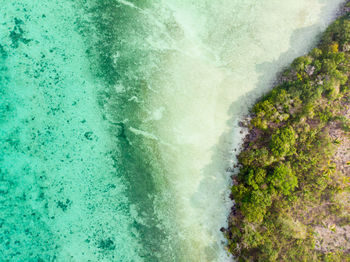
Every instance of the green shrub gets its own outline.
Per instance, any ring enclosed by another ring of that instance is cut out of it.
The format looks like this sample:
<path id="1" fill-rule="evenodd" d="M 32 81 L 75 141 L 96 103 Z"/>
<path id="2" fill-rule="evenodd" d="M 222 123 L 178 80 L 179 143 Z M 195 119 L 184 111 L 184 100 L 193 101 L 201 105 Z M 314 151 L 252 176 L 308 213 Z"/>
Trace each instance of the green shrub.
<path id="1" fill-rule="evenodd" d="M 296 58 L 293 62 L 291 66 L 292 66 L 292 68 L 298 72 L 304 71 L 306 68 L 306 66 L 311 64 L 313 60 L 312 57 L 308 56 L 301 56 L 303 57 Z"/>
<path id="2" fill-rule="evenodd" d="M 240 208 L 247 221 L 251 222 L 260 223 L 263 221 L 265 215 L 267 210 L 266 210 L 272 203 L 272 197 L 270 193 L 269 195 L 269 192 L 265 190 L 254 190 L 250 191 L 248 196 L 240 204 Z"/>
<path id="3" fill-rule="evenodd" d="M 269 181 L 271 184 L 276 190 L 284 195 L 290 195 L 298 185 L 298 180 L 296 176 L 294 174 L 289 164 L 289 163 L 285 164 L 280 164 L 274 169 L 273 174 L 269 177 Z"/>
<path id="4" fill-rule="evenodd" d="M 281 129 L 279 129 L 272 135 L 271 140 L 270 147 L 272 152 L 274 156 L 279 157 L 283 157 L 289 154 L 294 152 L 294 147 L 296 140 L 296 135 L 294 131 L 293 127 L 289 126 L 286 127 Z"/>
<path id="5" fill-rule="evenodd" d="M 255 166 L 265 166 L 271 164 L 276 159 L 271 155 L 266 147 L 260 147 L 262 148 L 255 149 L 251 149 L 241 152 L 241 153 L 238 157 L 239 160 L 243 165 L 248 166 L 254 165 Z"/>

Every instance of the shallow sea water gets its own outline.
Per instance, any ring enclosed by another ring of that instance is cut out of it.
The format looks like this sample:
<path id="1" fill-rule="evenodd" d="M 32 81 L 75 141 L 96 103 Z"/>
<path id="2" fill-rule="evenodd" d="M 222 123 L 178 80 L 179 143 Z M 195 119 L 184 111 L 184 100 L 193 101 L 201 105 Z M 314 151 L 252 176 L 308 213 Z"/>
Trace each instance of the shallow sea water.
<path id="1" fill-rule="evenodd" d="M 314 45 L 318 35 L 328 24 L 342 0 L 253 0 L 187 1 L 175 0 L 143 1 L 110 0 L 14 1 L 0 0 L 0 261 L 225 261 L 231 259 L 224 250 L 224 240 L 219 228 L 225 226 L 231 203 L 228 199 L 231 173 L 225 170 L 233 165 L 235 152 L 242 138 L 238 126 L 238 121 L 257 97 L 268 89 L 279 71 L 296 57 L 305 53 Z"/>

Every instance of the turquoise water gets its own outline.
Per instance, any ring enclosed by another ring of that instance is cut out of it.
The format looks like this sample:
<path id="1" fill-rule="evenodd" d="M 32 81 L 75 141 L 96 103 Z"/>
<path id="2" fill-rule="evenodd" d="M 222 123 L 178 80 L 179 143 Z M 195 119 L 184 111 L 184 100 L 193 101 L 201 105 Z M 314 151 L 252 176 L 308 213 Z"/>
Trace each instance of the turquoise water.
<path id="1" fill-rule="evenodd" d="M 236 123 L 257 96 L 269 88 L 277 72 L 312 46 L 319 33 L 327 26 L 341 0 L 256 0 L 247 2 L 239 0 L 199 1 L 161 0 L 157 1 L 93 0 L 70 1 L 28 0 L 16 1 L 0 0 L 0 90 L 1 94 L 0 173 L 0 261 L 223 261 L 231 259 L 224 250 L 224 240 L 219 228 L 225 226 L 231 203 L 228 197 L 231 173 L 225 170 L 235 162 L 233 149 L 238 146 L 242 137 Z"/>

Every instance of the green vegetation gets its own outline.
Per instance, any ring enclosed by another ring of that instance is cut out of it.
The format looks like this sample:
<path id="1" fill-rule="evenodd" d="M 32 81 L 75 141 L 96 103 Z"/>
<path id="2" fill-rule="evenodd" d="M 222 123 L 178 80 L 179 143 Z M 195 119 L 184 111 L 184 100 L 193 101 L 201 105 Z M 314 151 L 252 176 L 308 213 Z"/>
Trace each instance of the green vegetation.
<path id="1" fill-rule="evenodd" d="M 314 49 L 307 55 L 297 58 L 282 75 L 280 84 L 254 105 L 249 128 L 252 135 L 247 136 L 243 149 L 238 157 L 240 170 L 235 179 L 235 184 L 232 188 L 232 196 L 235 201 L 235 207 L 229 221 L 229 228 L 225 232 L 229 241 L 228 250 L 240 261 L 350 261 L 350 251 L 347 246 L 342 247 L 336 246 L 332 248 L 326 245 L 327 240 L 320 238 L 317 228 L 325 228 L 325 225 L 332 223 L 331 231 L 336 233 L 336 228 L 343 228 L 350 222 L 350 214 L 345 199 L 350 199 L 349 176 L 339 165 L 340 161 L 335 158 L 335 152 L 349 139 L 350 121 L 348 116 L 350 100 L 349 96 L 350 50 L 350 16 L 346 15 L 333 23 L 326 31 L 318 47 Z"/>

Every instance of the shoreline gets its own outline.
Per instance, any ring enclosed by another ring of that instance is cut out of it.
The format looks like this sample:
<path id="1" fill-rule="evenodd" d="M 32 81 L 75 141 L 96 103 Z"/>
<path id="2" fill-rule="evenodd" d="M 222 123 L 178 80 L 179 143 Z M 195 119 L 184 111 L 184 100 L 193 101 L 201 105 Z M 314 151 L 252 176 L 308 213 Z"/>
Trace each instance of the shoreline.
<path id="1" fill-rule="evenodd" d="M 239 153 L 244 150 L 247 149 L 249 143 L 253 141 L 255 137 L 259 135 L 254 132 L 255 131 L 254 129 L 253 134 L 249 134 L 249 124 L 251 119 L 253 118 L 254 114 L 251 112 L 255 104 L 263 97 L 268 93 L 270 92 L 277 86 L 284 82 L 283 75 L 284 72 L 290 65 L 281 70 L 279 73 L 277 73 L 276 77 L 271 86 L 273 86 L 268 91 L 257 98 L 255 102 L 251 105 L 250 104 L 249 113 L 241 118 L 238 122 L 239 127 L 241 128 L 240 131 L 240 135 L 247 131 L 247 133 L 244 137 L 242 142 L 239 148 L 235 148 L 234 151 L 237 152 L 236 157 L 238 157 Z M 335 13 L 333 18 L 332 19 L 333 22 L 345 15 L 350 13 L 350 6 L 346 5 L 350 4 L 350 0 L 346 0 L 343 4 L 341 4 L 337 11 Z M 234 169 L 238 167 L 238 163 L 233 166 L 233 170 Z M 321 40 L 319 40 L 317 44 L 314 46 L 318 46 L 320 44 Z"/>
<path id="2" fill-rule="evenodd" d="M 243 138 L 242 142 L 237 148 L 233 148 L 236 153 L 235 156 L 237 160 L 240 153 L 248 148 L 250 142 L 253 142 L 256 137 L 259 136 L 257 130 L 252 130 L 250 134 L 249 129 L 249 124 L 254 115 L 252 112 L 254 105 L 263 97 L 268 93 L 272 91 L 275 87 L 283 83 L 283 73 L 290 65 L 286 67 L 276 74 L 276 77 L 271 86 L 273 86 L 267 92 L 259 96 L 253 104 L 249 106 L 249 112 L 238 121 L 238 125 L 240 128 L 240 134 L 246 133 Z M 346 0 L 345 2 L 341 4 L 337 11 L 336 11 L 332 20 L 333 22 L 346 14 L 350 13 L 350 6 L 346 6 L 350 4 L 350 0 Z M 231 184 L 235 185 L 235 180 L 234 178 L 238 172 L 240 167 L 239 162 L 238 161 L 229 171 L 233 173 L 231 176 L 233 183 Z M 223 226 L 220 230 L 222 232 L 226 231 Z M 318 46 L 320 44 L 321 40 L 320 39 L 315 46 Z M 234 204 L 231 209 L 234 209 Z M 230 199 L 233 200 L 231 196 L 230 195 Z"/>
<path id="3" fill-rule="evenodd" d="M 281 85 L 282 85 L 291 80 L 284 76 L 287 71 L 291 69 L 291 65 L 287 67 L 282 69 L 281 72 L 277 74 L 276 79 L 272 84 L 272 88 L 268 91 L 258 98 L 254 104 L 250 106 L 249 113 L 239 121 L 240 131 L 241 134 L 245 134 L 242 142 L 239 148 L 233 149 L 237 152 L 236 156 L 238 160 L 236 164 L 232 167 L 233 175 L 231 176 L 232 180 L 232 188 L 233 188 L 242 184 L 242 181 L 240 182 L 238 177 L 243 168 L 246 168 L 246 165 L 242 164 L 242 155 L 245 151 L 249 151 L 257 141 L 266 135 L 265 131 L 253 126 L 251 122 L 254 118 L 257 118 L 257 116 L 253 111 L 255 106 L 261 102 Z M 221 228 L 220 231 L 224 233 L 230 242 L 230 232 L 234 230 L 232 220 L 243 220 L 245 216 L 241 212 L 239 204 L 236 203 L 235 198 L 231 192 L 230 197 L 233 203 L 230 214 L 228 218 L 229 222 L 228 228 Z M 331 24 L 328 28 L 329 28 L 337 21 L 344 19 L 350 12 L 350 1 L 345 1 L 339 8 L 339 9 L 335 14 Z M 315 46 L 319 47 L 324 44 L 324 36 L 329 29 L 328 29 L 323 33 L 321 38 Z M 314 72 L 306 72 L 311 76 Z M 345 110 L 342 114 L 345 116 L 347 111 Z M 236 259 L 238 257 L 234 254 L 233 254 Z M 347 101 L 347 105 L 349 106 L 349 101 Z M 338 135 L 337 140 L 339 137 L 339 133 Z M 309 54 L 304 55 L 308 56 Z"/>

